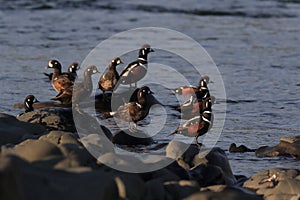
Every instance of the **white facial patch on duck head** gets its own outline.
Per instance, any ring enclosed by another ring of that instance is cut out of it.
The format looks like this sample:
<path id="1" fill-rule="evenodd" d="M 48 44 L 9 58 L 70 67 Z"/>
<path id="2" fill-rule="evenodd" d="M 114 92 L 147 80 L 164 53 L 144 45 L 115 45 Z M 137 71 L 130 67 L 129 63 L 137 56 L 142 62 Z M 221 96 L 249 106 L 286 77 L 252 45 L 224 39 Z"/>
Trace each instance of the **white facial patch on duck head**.
<path id="1" fill-rule="evenodd" d="M 53 65 L 51 60 L 50 62 L 49 60 L 48 67 L 53 68 Z"/>

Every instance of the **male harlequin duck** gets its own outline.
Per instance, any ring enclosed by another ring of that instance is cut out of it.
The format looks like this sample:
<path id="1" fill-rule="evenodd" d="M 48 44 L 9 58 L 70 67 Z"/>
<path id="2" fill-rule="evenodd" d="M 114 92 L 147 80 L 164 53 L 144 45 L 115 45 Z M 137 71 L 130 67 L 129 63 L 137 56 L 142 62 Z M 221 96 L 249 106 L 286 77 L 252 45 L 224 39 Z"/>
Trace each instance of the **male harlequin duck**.
<path id="1" fill-rule="evenodd" d="M 34 95 L 30 95 L 26 96 L 26 97 L 24 101 L 25 113 L 30 112 L 34 110 L 33 105 L 35 103 L 39 102 L 35 97 Z"/>
<path id="2" fill-rule="evenodd" d="M 196 139 L 196 143 L 197 145 L 201 145 L 198 141 L 198 137 L 203 135 L 208 132 L 212 125 L 213 121 L 213 116 L 211 106 L 212 106 L 211 101 L 205 101 L 205 103 L 203 105 L 203 110 L 201 114 L 202 115 L 198 115 L 190 119 L 184 123 L 174 131 L 171 135 L 176 134 L 181 134 L 185 136 L 191 137 L 195 137 Z"/>
<path id="3" fill-rule="evenodd" d="M 79 62 L 73 62 L 68 68 L 68 72 L 64 72 L 60 74 L 62 75 L 66 75 L 71 77 L 70 78 L 73 82 L 76 79 L 77 75 L 77 70 L 81 69 L 80 68 L 79 64 L 77 63 Z M 48 77 L 51 82 L 53 75 L 53 73 L 47 74 L 49 73 L 44 73 L 44 75 Z"/>
<path id="4" fill-rule="evenodd" d="M 145 96 L 147 102 L 147 106 L 149 110 L 150 108 L 150 107 L 156 104 L 161 105 L 163 104 L 157 100 L 154 96 L 153 94 L 155 93 L 152 92 L 150 93 L 149 94 Z M 143 87 L 135 89 L 135 90 L 132 94 L 129 100 L 129 102 L 134 102 L 138 101 L 138 92 L 141 90 L 146 89 L 144 90 L 149 90 L 149 87 L 147 86 L 143 86 Z"/>
<path id="5" fill-rule="evenodd" d="M 63 104 L 79 103 L 81 101 L 89 97 L 90 97 L 91 94 L 93 89 L 93 85 L 91 77 L 94 74 L 99 73 L 96 67 L 97 66 L 91 65 L 85 69 L 83 82 L 77 83 L 61 91 L 56 97 L 51 99 L 51 100 L 55 100 L 59 101 Z"/>
<path id="6" fill-rule="evenodd" d="M 124 69 L 120 75 L 120 84 L 127 85 L 129 84 L 130 86 L 134 83 L 136 88 L 136 82 L 140 80 L 146 75 L 148 64 L 147 58 L 149 53 L 155 51 L 147 44 L 146 44 L 142 46 L 142 47 L 139 51 L 139 55 L 137 60 L 131 63 Z"/>
<path id="7" fill-rule="evenodd" d="M 116 57 L 112 59 L 109 65 L 109 71 L 103 74 L 100 78 L 98 83 L 99 87 L 103 92 L 103 93 L 106 91 L 113 91 L 116 85 L 119 80 L 120 77 L 116 69 L 116 66 L 123 63 L 119 57 Z"/>
<path id="8" fill-rule="evenodd" d="M 77 72 L 80 68 L 79 64 L 77 63 L 79 62 L 75 62 L 71 63 L 71 64 L 68 68 L 68 73 L 72 76 L 74 77 L 74 81 L 77 77 Z"/>
<path id="9" fill-rule="evenodd" d="M 205 101 L 210 101 L 213 105 L 215 101 L 215 97 L 213 96 L 209 96 L 204 99 L 200 99 L 196 98 L 196 100 L 194 96 L 190 96 L 192 97 L 182 105 L 176 108 L 177 111 L 182 112 L 189 111 L 193 113 L 197 112 L 201 112 L 202 110 L 202 106 Z"/>
<path id="10" fill-rule="evenodd" d="M 29 95 L 25 97 L 24 104 L 25 112 L 18 115 L 17 117 L 18 117 L 24 114 L 25 113 L 30 112 L 34 110 L 33 105 L 35 103 L 39 102 L 35 97 L 34 95 Z"/>
<path id="11" fill-rule="evenodd" d="M 183 95 L 195 93 L 200 90 L 201 86 L 205 84 L 206 88 L 209 82 L 210 78 L 208 76 L 204 76 L 200 78 L 198 86 L 182 86 L 171 90 L 176 94 L 178 94 Z"/>
<path id="12" fill-rule="evenodd" d="M 116 112 L 110 112 L 109 115 L 112 116 L 120 117 L 124 121 L 128 122 L 128 126 L 129 130 L 131 130 L 135 131 L 137 128 L 137 122 L 142 120 L 148 115 L 150 107 L 146 104 L 148 104 L 147 100 L 147 96 L 153 94 L 149 87 L 145 86 L 138 90 L 136 97 L 136 101 L 133 101 L 120 106 Z M 134 123 L 133 129 L 131 126 L 130 121 Z"/>
<path id="13" fill-rule="evenodd" d="M 48 64 L 47 68 L 50 68 L 54 69 L 51 82 L 54 89 L 59 93 L 69 87 L 73 85 L 73 82 L 74 78 L 72 75 L 68 74 L 62 74 L 61 69 L 61 64 L 56 60 L 50 60 Z"/>

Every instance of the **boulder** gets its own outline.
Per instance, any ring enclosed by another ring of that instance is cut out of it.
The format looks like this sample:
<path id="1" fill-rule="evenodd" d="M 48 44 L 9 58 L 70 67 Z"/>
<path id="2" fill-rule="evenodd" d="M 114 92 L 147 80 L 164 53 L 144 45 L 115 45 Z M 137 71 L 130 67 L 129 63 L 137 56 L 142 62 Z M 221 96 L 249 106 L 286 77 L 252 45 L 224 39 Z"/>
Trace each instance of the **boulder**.
<path id="1" fill-rule="evenodd" d="M 2 113 L 0 113 L 0 145 L 4 145 L 9 143 L 12 144 L 16 144 L 28 138 L 35 138 L 46 133 L 46 129 L 42 126 L 37 124 L 25 123 L 27 122 L 20 121 L 13 116 Z"/>
<path id="2" fill-rule="evenodd" d="M 172 199 L 176 200 L 177 199 L 179 200 L 187 197 L 199 191 L 200 188 L 197 182 L 193 181 L 185 180 L 181 180 L 179 181 L 173 181 L 165 182 L 163 183 L 165 191 L 168 193 L 171 198 Z"/>
<path id="3" fill-rule="evenodd" d="M 275 146 L 272 147 L 266 146 L 261 147 L 256 150 L 255 153 L 257 157 L 266 157 L 285 156 L 294 156 L 299 159 L 300 155 L 300 136 L 295 136 L 297 137 L 283 137 L 280 139 L 280 143 Z"/>
<path id="4" fill-rule="evenodd" d="M 124 176 L 120 174 L 114 174 L 105 172 L 101 170 L 97 170 L 86 172 L 76 173 L 72 173 L 64 171 L 42 168 L 30 164 L 16 157 L 2 157 L 0 159 L 0 199 L 51 199 L 74 199 L 72 200 L 89 199 L 91 200 L 96 199 L 142 199 L 144 195 L 145 187 L 142 181 L 135 175 Z"/>
<path id="5" fill-rule="evenodd" d="M 199 200 L 197 199 L 205 200 L 218 199 L 223 200 L 221 199 L 228 200 L 226 199 L 235 200 L 263 200 L 262 196 L 257 195 L 255 194 L 249 193 L 239 188 L 231 186 L 219 185 L 214 185 L 216 186 L 212 186 L 205 188 L 201 188 L 201 191 L 198 192 L 191 195 L 184 199 L 187 200 Z"/>
<path id="6" fill-rule="evenodd" d="M 265 199 L 269 200 L 282 199 L 287 199 L 296 198 L 300 193 L 300 171 L 296 169 L 289 169 L 275 168 L 273 169 L 267 170 L 260 172 L 253 175 L 245 182 L 243 186 L 248 189 L 255 191 L 258 195 L 263 195 Z"/>
<path id="7" fill-rule="evenodd" d="M 194 178 L 199 176 L 198 182 L 199 180 L 201 184 L 208 185 L 220 184 L 220 183 L 228 185 L 233 185 L 237 182 L 234 175 L 233 174 L 227 157 L 224 151 L 218 147 L 214 147 L 214 148 L 202 151 L 194 157 L 197 157 L 193 160 L 197 161 L 197 163 L 195 163 L 195 167 L 190 170 L 190 174 L 193 179 L 198 180 Z M 202 178 L 202 177 L 208 177 L 203 179 Z M 205 181 L 204 183 L 202 182 Z"/>
<path id="8" fill-rule="evenodd" d="M 63 155 L 59 148 L 55 145 L 49 142 L 41 140 L 36 140 L 28 139 L 17 145 L 13 148 L 9 148 L 5 149 L 1 152 L 3 156 L 4 155 L 14 155 L 19 157 L 29 162 L 32 162 L 39 161 L 55 157 L 59 157 L 63 156 Z"/>
<path id="9" fill-rule="evenodd" d="M 115 134 L 112 139 L 113 143 L 121 145 L 150 145 L 154 143 L 154 140 L 143 132 L 141 131 L 137 131 L 136 133 L 132 133 L 128 134 L 129 132 L 129 130 L 125 130 L 127 131 L 120 131 Z M 138 137 L 136 137 L 132 135 L 136 135 Z"/>
<path id="10" fill-rule="evenodd" d="M 232 153 L 238 153 L 251 152 L 255 152 L 256 149 L 251 149 L 247 147 L 244 145 L 237 146 L 235 143 L 232 143 L 229 148 L 229 152 Z"/>
<path id="11" fill-rule="evenodd" d="M 43 108 L 45 109 L 36 110 L 23 114 L 17 118 L 21 121 L 39 124 L 44 126 L 47 130 L 51 131 L 52 130 L 58 130 L 62 131 L 75 132 L 76 130 L 73 119 L 72 109 L 70 108 Z"/>

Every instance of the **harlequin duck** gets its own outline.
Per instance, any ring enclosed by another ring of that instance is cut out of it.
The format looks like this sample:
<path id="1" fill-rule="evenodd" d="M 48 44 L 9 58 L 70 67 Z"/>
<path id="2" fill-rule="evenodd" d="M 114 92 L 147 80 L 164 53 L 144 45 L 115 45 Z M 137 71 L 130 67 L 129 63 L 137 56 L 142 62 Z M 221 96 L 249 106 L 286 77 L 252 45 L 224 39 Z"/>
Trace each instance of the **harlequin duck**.
<path id="1" fill-rule="evenodd" d="M 74 76 L 73 78 L 72 75 L 68 74 L 62 74 L 61 71 L 61 64 L 56 60 L 50 60 L 48 64 L 47 68 L 51 68 L 54 69 L 51 82 L 54 89 L 59 93 L 69 87 L 73 85 Z"/>
<path id="2" fill-rule="evenodd" d="M 157 100 L 153 95 L 154 94 L 152 91 L 151 93 L 145 96 L 145 97 L 147 101 L 147 106 L 149 110 L 150 108 L 150 107 L 156 104 L 162 105 L 162 103 Z M 138 101 L 138 92 L 141 90 L 146 89 L 144 90 L 149 90 L 149 87 L 147 86 L 143 86 L 143 87 L 135 89 L 135 90 L 132 94 L 129 100 L 129 102 L 134 102 Z"/>
<path id="3" fill-rule="evenodd" d="M 201 86 L 201 84 L 206 84 L 206 88 L 209 82 L 210 78 L 208 76 L 204 76 L 200 78 L 198 86 L 192 86 L 194 85 L 186 86 L 182 86 L 171 90 L 176 94 L 183 95 L 195 93 L 200 90 Z"/>
<path id="4" fill-rule="evenodd" d="M 91 77 L 94 74 L 99 73 L 96 67 L 97 66 L 91 65 L 85 69 L 83 82 L 77 83 L 61 91 L 56 97 L 51 99 L 51 100 L 55 100 L 59 101 L 63 104 L 79 103 L 81 101 L 89 97 L 90 97 L 91 94 L 93 89 L 93 85 Z"/>
<path id="5" fill-rule="evenodd" d="M 120 77 L 116 69 L 116 66 L 123 63 L 119 57 L 116 57 L 112 59 L 109 65 L 109 71 L 103 74 L 100 78 L 98 83 L 99 87 L 103 92 L 103 93 L 106 91 L 113 91 L 116 85 L 119 80 Z"/>
<path id="6" fill-rule="evenodd" d="M 127 122 L 128 122 L 128 126 L 129 130 L 133 130 L 133 131 L 137 129 L 137 122 L 142 120 L 148 115 L 150 107 L 146 104 L 148 104 L 147 100 L 147 96 L 153 94 L 149 87 L 145 86 L 138 90 L 136 97 L 137 101 L 132 101 L 123 105 L 118 108 L 116 112 L 110 112 L 109 115 L 119 117 L 123 120 Z M 133 129 L 131 126 L 130 121 L 134 123 Z"/>
<path id="7" fill-rule="evenodd" d="M 76 79 L 77 75 L 77 70 L 81 69 L 80 68 L 79 64 L 77 63 L 79 62 L 73 62 L 68 68 L 68 72 L 64 72 L 60 74 L 62 75 L 66 75 L 71 77 L 70 78 L 73 82 Z M 53 73 L 47 74 L 49 73 L 43 73 L 44 75 L 48 77 L 51 82 L 53 75 Z"/>
<path id="8" fill-rule="evenodd" d="M 196 139 L 196 143 L 197 145 L 201 145 L 198 141 L 198 137 L 203 135 L 208 132 L 212 125 L 213 121 L 213 116 L 211 107 L 211 103 L 210 101 L 206 101 L 204 105 L 203 112 L 202 111 L 201 115 L 198 115 L 190 119 L 184 123 L 174 131 L 171 135 L 176 134 L 181 134 L 185 136 L 191 137 L 195 137 Z"/>
<path id="9" fill-rule="evenodd" d="M 134 83 L 136 88 L 136 82 L 140 80 L 146 75 L 148 64 L 147 58 L 149 53 L 154 51 L 148 44 L 144 44 L 140 50 L 139 51 L 139 55 L 137 60 L 129 64 L 128 65 L 122 72 L 120 75 L 120 84 L 127 85 L 129 84 L 130 86 Z"/>
<path id="10" fill-rule="evenodd" d="M 30 95 L 26 96 L 26 97 L 24 101 L 25 113 L 30 112 L 34 110 L 33 105 L 35 103 L 39 102 L 35 97 L 34 95 Z"/>
<path id="11" fill-rule="evenodd" d="M 71 63 L 71 64 L 68 68 L 68 73 L 72 76 L 74 77 L 74 81 L 77 77 L 77 72 L 80 68 L 79 64 L 77 63 L 79 62 L 75 62 Z"/>
<path id="12" fill-rule="evenodd" d="M 30 112 L 34 110 L 33 105 L 35 103 L 39 102 L 35 97 L 34 95 L 29 95 L 25 97 L 24 104 L 25 112 L 17 115 L 17 117 L 18 117 L 24 114 L 25 113 L 26 113 Z"/>
<path id="13" fill-rule="evenodd" d="M 196 98 L 193 94 L 188 100 L 178 107 L 177 107 L 174 109 L 180 112 L 190 112 L 195 113 L 201 111 L 202 106 L 203 102 L 208 100 L 212 102 L 210 103 L 214 104 L 215 100 L 215 97 L 208 94 L 206 98 L 204 99 L 200 99 Z"/>

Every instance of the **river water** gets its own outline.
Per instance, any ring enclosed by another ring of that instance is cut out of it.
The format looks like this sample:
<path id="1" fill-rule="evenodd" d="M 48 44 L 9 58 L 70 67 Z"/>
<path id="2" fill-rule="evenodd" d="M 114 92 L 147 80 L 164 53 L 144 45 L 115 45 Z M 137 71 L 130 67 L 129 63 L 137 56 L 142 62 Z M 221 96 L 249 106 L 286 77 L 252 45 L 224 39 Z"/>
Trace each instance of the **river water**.
<path id="1" fill-rule="evenodd" d="M 179 1 L 156 0 L 152 1 L 112 0 L 97 1 L 93 0 L 83 1 L 43 1 L 15 0 L 13 1 L 1 1 L 0 8 L 0 44 L 1 66 L 0 80 L 1 86 L 0 111 L 16 115 L 22 111 L 11 106 L 15 103 L 21 103 L 27 94 L 32 93 L 41 101 L 46 101 L 56 95 L 50 84 L 46 81 L 42 73 L 47 71 L 45 67 L 50 59 L 57 58 L 65 67 L 74 61 L 82 62 L 92 49 L 102 41 L 113 35 L 133 28 L 146 27 L 161 27 L 175 30 L 187 35 L 201 44 L 210 55 L 218 67 L 224 82 L 227 99 L 226 121 L 221 135 L 216 144 L 227 152 L 235 174 L 250 175 L 255 172 L 273 167 L 280 167 L 299 168 L 299 163 L 291 158 L 256 158 L 253 153 L 237 154 L 230 154 L 227 150 L 231 143 L 244 144 L 251 148 L 256 148 L 263 145 L 274 145 L 278 142 L 280 137 L 299 135 L 300 125 L 299 121 L 300 99 L 300 65 L 299 61 L 300 53 L 300 0 L 261 0 L 245 1 L 241 0 L 207 1 L 197 1 L 193 0 Z M 187 74 L 190 82 L 196 84 L 200 77 Z M 155 53 L 149 57 L 155 59 Z M 217 105 L 223 102 L 217 99 Z M 164 141 L 162 136 L 158 143 Z"/>

